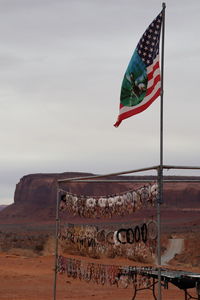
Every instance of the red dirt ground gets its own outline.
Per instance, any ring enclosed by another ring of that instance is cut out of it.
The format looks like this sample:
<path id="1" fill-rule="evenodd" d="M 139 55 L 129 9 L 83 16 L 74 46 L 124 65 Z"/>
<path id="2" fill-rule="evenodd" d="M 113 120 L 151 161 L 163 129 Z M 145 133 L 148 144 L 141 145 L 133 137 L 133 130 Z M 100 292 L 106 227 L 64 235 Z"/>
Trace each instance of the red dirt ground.
<path id="1" fill-rule="evenodd" d="M 53 299 L 54 267 L 54 257 L 52 256 L 29 257 L 0 254 L 0 300 L 48 300 Z M 99 286 L 95 284 L 69 278 L 65 275 L 58 275 L 57 286 L 57 300 L 63 300 L 68 299 L 79 300 L 83 299 L 90 300 L 131 300 L 133 295 L 132 288 L 130 285 L 127 289 L 118 288 L 115 286 Z M 184 292 L 173 285 L 169 284 L 169 289 L 166 290 L 162 289 L 163 300 L 168 299 L 176 299 L 174 300 L 184 299 Z M 138 292 L 136 299 L 153 299 L 152 292 L 148 290 L 149 291 Z M 124 259 L 117 259 L 115 263 L 129 265 L 134 264 Z M 113 263 L 108 259 L 103 259 L 102 263 Z M 192 294 L 196 291 L 191 290 Z"/>

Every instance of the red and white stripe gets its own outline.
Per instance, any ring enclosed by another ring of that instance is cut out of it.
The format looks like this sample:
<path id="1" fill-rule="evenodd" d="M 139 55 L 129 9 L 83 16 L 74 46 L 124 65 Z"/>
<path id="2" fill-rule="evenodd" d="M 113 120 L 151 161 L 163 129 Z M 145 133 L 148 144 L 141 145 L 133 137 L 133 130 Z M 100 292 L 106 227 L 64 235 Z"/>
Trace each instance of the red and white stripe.
<path id="1" fill-rule="evenodd" d="M 123 106 L 121 103 L 117 122 L 113 126 L 118 127 L 122 121 L 123 120 L 141 112 L 147 109 L 160 94 L 161 88 L 160 72 L 159 65 L 159 55 L 157 55 L 152 64 L 152 65 L 148 66 L 147 69 L 147 79 L 148 77 L 147 90 L 146 95 L 142 101 L 137 105 L 129 107 L 130 106 Z"/>

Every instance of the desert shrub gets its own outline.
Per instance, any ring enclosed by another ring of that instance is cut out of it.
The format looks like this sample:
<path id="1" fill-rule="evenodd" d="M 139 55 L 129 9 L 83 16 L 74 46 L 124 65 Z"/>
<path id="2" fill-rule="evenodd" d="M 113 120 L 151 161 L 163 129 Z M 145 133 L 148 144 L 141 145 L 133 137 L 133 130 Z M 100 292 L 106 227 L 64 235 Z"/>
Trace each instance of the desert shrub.
<path id="1" fill-rule="evenodd" d="M 27 249 L 17 248 L 13 248 L 7 251 L 7 253 L 11 255 L 22 256 L 31 258 L 32 257 L 37 257 L 37 255 L 33 250 Z"/>
<path id="2" fill-rule="evenodd" d="M 44 245 L 43 244 L 40 244 L 36 245 L 34 250 L 37 252 L 40 252 L 44 250 Z"/>

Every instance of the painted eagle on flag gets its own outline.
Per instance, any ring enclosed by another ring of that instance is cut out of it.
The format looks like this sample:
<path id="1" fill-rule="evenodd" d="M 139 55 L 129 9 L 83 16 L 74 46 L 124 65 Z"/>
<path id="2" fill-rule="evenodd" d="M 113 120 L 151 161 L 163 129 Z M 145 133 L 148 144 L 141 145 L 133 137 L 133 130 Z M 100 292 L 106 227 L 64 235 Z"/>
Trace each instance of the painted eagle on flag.
<path id="1" fill-rule="evenodd" d="M 162 11 L 153 21 L 149 26 L 141 38 L 134 52 L 124 76 L 121 89 L 120 102 L 120 106 L 119 115 L 117 121 L 113 126 L 118 127 L 123 120 L 141 112 L 148 108 L 156 98 L 160 95 L 161 83 L 160 77 L 159 58 L 159 47 L 160 37 L 162 22 Z"/>

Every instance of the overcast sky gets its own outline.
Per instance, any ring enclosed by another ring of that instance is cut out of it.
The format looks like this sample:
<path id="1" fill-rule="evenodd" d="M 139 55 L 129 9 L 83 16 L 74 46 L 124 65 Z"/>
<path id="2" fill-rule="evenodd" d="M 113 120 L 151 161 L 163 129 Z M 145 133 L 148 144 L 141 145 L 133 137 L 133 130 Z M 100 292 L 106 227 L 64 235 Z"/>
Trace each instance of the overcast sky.
<path id="1" fill-rule="evenodd" d="M 22 176 L 32 173 L 46 173 L 70 171 L 77 171 L 99 173 L 107 173 L 134 169 L 159 164 L 159 98 L 144 112 L 126 120 L 117 128 L 113 126 L 118 114 L 120 89 L 123 76 L 133 52 L 143 33 L 162 8 L 162 2 L 157 0 L 19 0 L 0 0 L 0 129 L 1 146 L 0 151 L 0 204 L 12 203 L 16 184 Z M 199 89 L 200 47 L 199 31 L 200 25 L 200 0 L 168 0 L 166 4 L 166 15 L 164 97 L 164 163 L 180 165 L 200 165 L 200 143 L 199 139 L 200 111 Z"/>

